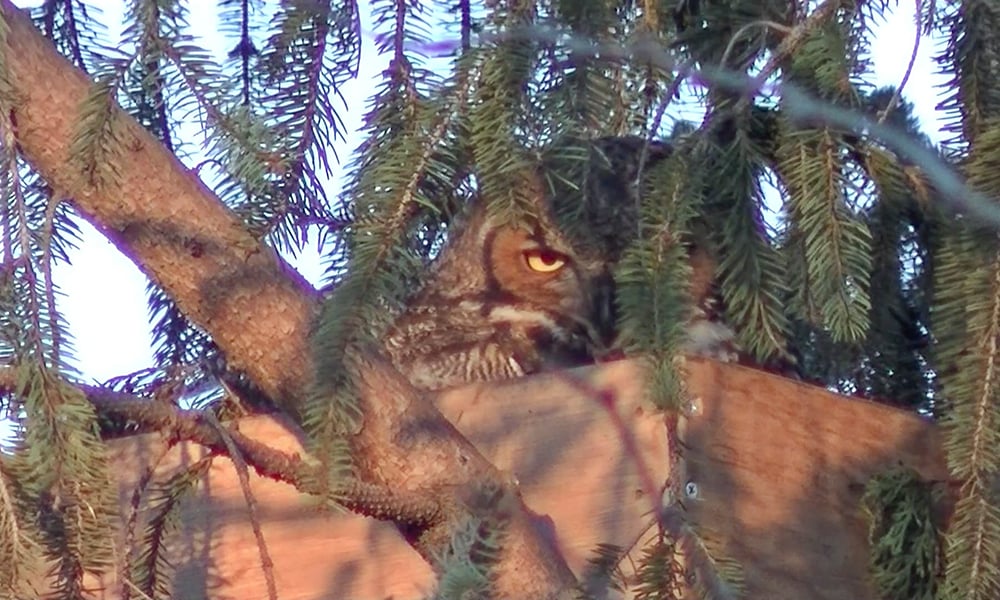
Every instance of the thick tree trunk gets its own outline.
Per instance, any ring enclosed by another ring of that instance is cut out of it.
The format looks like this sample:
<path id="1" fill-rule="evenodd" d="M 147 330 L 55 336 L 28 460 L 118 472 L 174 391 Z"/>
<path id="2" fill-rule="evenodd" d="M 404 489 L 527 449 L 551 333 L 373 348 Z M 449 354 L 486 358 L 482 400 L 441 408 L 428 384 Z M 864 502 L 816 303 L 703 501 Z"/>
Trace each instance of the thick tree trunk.
<path id="1" fill-rule="evenodd" d="M 134 120 L 115 107 L 111 123 L 118 149 L 110 160 L 118 176 L 101 187 L 69 154 L 80 111 L 92 88 L 87 76 L 61 56 L 9 0 L 0 0 L 0 12 L 7 26 L 0 64 L 12 94 L 0 100 L 13 119 L 20 152 L 59 194 L 63 196 L 174 299 L 182 312 L 212 336 L 232 366 L 246 372 L 261 390 L 294 415 L 310 385 L 311 363 L 307 338 L 318 304 L 316 292 L 271 249 L 250 235 L 236 216 L 192 173 Z M 410 540 L 424 557 L 443 552 L 448 530 L 469 517 L 495 519 L 504 526 L 505 548 L 495 569 L 499 593 L 504 597 L 560 597 L 568 595 L 574 578 L 563 560 L 539 531 L 513 487 L 424 398 L 407 385 L 389 365 L 375 356 L 362 356 L 354 362 L 362 392 L 363 429 L 357 440 L 363 475 L 384 486 L 435 495 L 448 508 L 437 526 L 414 534 Z"/>

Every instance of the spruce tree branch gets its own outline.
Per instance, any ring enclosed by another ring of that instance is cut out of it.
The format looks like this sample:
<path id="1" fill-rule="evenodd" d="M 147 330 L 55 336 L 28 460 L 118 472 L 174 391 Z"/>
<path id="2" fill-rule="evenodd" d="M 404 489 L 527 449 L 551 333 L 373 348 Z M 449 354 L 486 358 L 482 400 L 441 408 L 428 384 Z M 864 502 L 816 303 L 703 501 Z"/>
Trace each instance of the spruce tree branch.
<path id="1" fill-rule="evenodd" d="M 308 153 L 318 145 L 317 122 L 320 118 L 320 95 L 325 91 L 321 81 L 323 70 L 323 59 L 326 52 L 327 38 L 329 31 L 329 21 L 324 12 L 324 18 L 318 20 L 316 39 L 317 46 L 312 55 L 313 64 L 309 70 L 306 98 L 306 107 L 300 139 L 294 150 L 291 169 L 292 176 L 287 179 L 292 182 L 288 194 L 289 198 L 301 190 L 308 171 Z M 330 170 L 319 148 L 315 148 L 329 176 Z M 319 214 L 325 214 L 319 202 L 313 202 Z M 334 127 L 334 139 L 338 132 Z"/>
<path id="2" fill-rule="evenodd" d="M 447 491 L 455 504 L 446 507 L 449 518 L 424 529 L 402 529 L 408 541 L 432 565 L 437 563 L 433 548 L 449 547 L 454 531 L 470 519 L 480 519 L 503 524 L 504 541 L 493 569 L 493 591 L 498 598 L 572 598 L 576 580 L 551 538 L 543 534 L 547 525 L 524 505 L 513 478 L 488 462 L 471 443 L 464 439 L 423 394 L 414 389 L 380 353 L 369 348 L 359 348 L 348 353 L 345 366 L 358 388 L 363 407 L 376 407 L 366 411 L 363 429 L 352 439 L 357 472 L 360 479 L 388 485 L 401 481 L 428 491 Z M 421 481 L 413 484 L 413 450 L 433 459 L 421 462 Z M 492 499 L 484 507 L 483 497 Z"/>
<path id="3" fill-rule="evenodd" d="M 231 428 L 225 427 L 201 411 L 185 410 L 166 402 L 145 400 L 98 386 L 76 384 L 93 406 L 101 423 L 131 423 L 133 431 L 158 432 L 171 444 L 184 441 L 199 444 L 215 455 L 228 457 L 235 463 L 241 462 L 252 467 L 258 475 L 293 486 L 304 493 L 316 495 L 326 491 L 319 483 L 319 466 L 311 464 L 300 456 L 274 449 Z M 387 489 L 381 485 L 352 480 L 333 490 L 338 500 L 348 509 L 362 515 L 384 520 L 391 520 L 409 527 L 427 527 L 439 520 L 442 513 L 441 503 L 426 494 Z M 15 368 L 0 365 L 0 393 L 18 393 Z"/>
<path id="4" fill-rule="evenodd" d="M 496 579 L 500 597 L 555 597 L 576 582 L 560 555 L 540 534 L 534 514 L 524 506 L 510 477 L 493 467 L 454 427 L 375 351 L 350 352 L 347 366 L 358 382 L 366 406 L 379 405 L 366 413 L 365 427 L 354 440 L 359 478 L 339 484 L 329 491 L 341 505 L 358 514 L 394 522 L 414 546 L 431 564 L 450 541 L 456 525 L 472 518 L 503 521 L 508 542 L 503 546 L 501 564 L 521 566 Z M 79 385 L 103 419 L 136 423 L 141 430 L 158 430 L 171 441 L 194 441 L 216 455 L 233 457 L 222 433 L 199 412 L 182 410 L 168 403 L 140 400 L 96 386 Z M 291 484 L 303 492 L 315 495 L 326 493 L 319 469 L 297 457 L 275 450 L 232 429 L 225 430 L 233 447 L 259 475 Z M 418 489 L 404 489 L 399 481 L 414 481 L 414 462 L 410 457 L 416 447 L 424 456 L 433 455 L 436 460 L 420 463 L 425 483 Z M 0 391 L 13 384 L 13 369 L 0 369 Z M 482 497 L 495 499 L 484 507 Z M 532 569 L 524 568 L 525 561 L 531 561 Z"/>
<path id="5" fill-rule="evenodd" d="M 113 110 L 111 128 L 117 138 L 110 167 L 117 175 L 99 188 L 71 157 L 70 150 L 82 104 L 89 95 L 91 81 L 57 52 L 9 0 L 0 0 L 0 13 L 8 29 L 0 51 L 0 68 L 13 93 L 4 99 L 16 118 L 18 147 L 25 159 L 64 197 L 174 299 L 179 309 L 211 336 L 234 369 L 246 373 L 259 389 L 299 422 L 300 409 L 313 383 L 314 367 L 307 339 L 318 308 L 318 293 L 279 258 L 276 252 L 255 239 L 231 211 L 148 132 L 116 106 Z M 577 582 L 547 533 L 547 527 L 520 501 L 515 486 L 477 452 L 423 395 L 417 393 L 378 353 L 367 351 L 350 358 L 362 393 L 359 405 L 365 426 L 352 442 L 361 465 L 358 488 L 347 490 L 352 510 L 366 509 L 401 526 L 416 549 L 430 562 L 445 554 L 453 532 L 472 514 L 465 501 L 483 486 L 499 484 L 513 502 L 489 509 L 503 512 L 507 526 L 503 551 L 491 571 L 498 597 L 568 598 Z M 213 452 L 226 453 L 217 432 L 195 416 L 155 402 L 117 404 L 102 396 L 100 410 L 125 410 L 127 417 L 175 436 L 205 444 Z M 266 477 L 300 480 L 306 475 L 300 461 L 234 433 L 234 440 L 248 462 Z M 410 491 L 384 505 L 379 503 L 385 489 Z M 436 515 L 430 497 L 447 507 Z"/>
<path id="6" fill-rule="evenodd" d="M 72 159 L 70 151 L 82 103 L 87 99 L 92 85 L 84 73 L 70 65 L 33 27 L 27 16 L 6 0 L 0 6 L 8 30 L 1 65 L 14 93 L 4 101 L 12 108 L 19 151 L 62 197 L 70 198 L 75 208 L 176 301 L 187 317 L 211 335 L 233 367 L 247 373 L 280 406 L 295 414 L 308 386 L 312 369 L 305 332 L 317 309 L 317 292 L 271 249 L 257 241 L 234 214 L 148 132 L 118 107 L 114 107 L 111 127 L 116 139 L 111 168 L 118 176 L 100 187 Z"/>
<path id="7" fill-rule="evenodd" d="M 931 150 L 896 128 L 868 117 L 851 108 L 844 108 L 815 97 L 806 90 L 787 81 L 771 85 L 763 79 L 716 67 L 704 66 L 698 70 L 692 70 L 690 78 L 745 95 L 749 98 L 764 92 L 780 95 L 785 101 L 786 114 L 791 120 L 829 126 L 877 140 L 903 159 L 913 163 L 925 173 L 929 182 L 938 192 L 937 196 L 954 210 L 982 219 L 995 228 L 1000 230 L 1000 209 L 992 198 L 967 186 L 952 167 Z M 607 60 L 634 60 L 650 64 L 665 71 L 675 71 L 679 68 L 673 57 L 658 44 L 645 40 L 630 44 L 600 43 L 582 36 L 565 39 L 560 31 L 547 27 L 532 25 L 513 28 L 509 33 L 480 35 L 483 41 L 496 43 L 511 37 L 564 45 L 567 49 L 588 56 L 600 56 Z M 814 23 L 840 4 L 824 3 L 802 25 Z M 789 44 L 799 39 L 794 37 Z"/>

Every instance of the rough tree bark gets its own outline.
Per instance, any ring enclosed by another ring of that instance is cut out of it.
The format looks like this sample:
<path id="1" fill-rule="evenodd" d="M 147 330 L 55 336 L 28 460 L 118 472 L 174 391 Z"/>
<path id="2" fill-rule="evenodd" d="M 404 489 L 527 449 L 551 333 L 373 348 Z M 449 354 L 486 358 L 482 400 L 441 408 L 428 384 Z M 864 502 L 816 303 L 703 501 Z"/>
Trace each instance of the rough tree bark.
<path id="1" fill-rule="evenodd" d="M 173 298 L 182 312 L 211 335 L 233 367 L 242 370 L 279 406 L 296 415 L 312 377 L 307 336 L 318 305 L 317 293 L 273 251 L 254 238 L 216 196 L 138 123 L 116 107 L 112 124 L 122 150 L 112 159 L 120 176 L 101 188 L 69 155 L 80 107 L 92 88 L 87 76 L 68 62 L 9 0 L 0 0 L 0 14 L 9 28 L 0 55 L 0 71 L 10 85 L 11 97 L 0 99 L 14 122 L 20 152 L 51 186 Z M 383 359 L 366 355 L 352 361 L 362 392 L 363 428 L 355 444 L 364 451 L 359 461 L 361 476 L 390 489 L 397 488 L 436 497 L 443 508 L 442 518 L 424 531 L 410 532 L 411 543 L 425 557 L 441 552 L 448 537 L 442 533 L 471 515 L 504 524 L 505 547 L 494 569 L 500 597 L 568 597 L 574 577 L 535 522 L 511 483 L 473 448 L 423 396 L 415 392 Z"/>

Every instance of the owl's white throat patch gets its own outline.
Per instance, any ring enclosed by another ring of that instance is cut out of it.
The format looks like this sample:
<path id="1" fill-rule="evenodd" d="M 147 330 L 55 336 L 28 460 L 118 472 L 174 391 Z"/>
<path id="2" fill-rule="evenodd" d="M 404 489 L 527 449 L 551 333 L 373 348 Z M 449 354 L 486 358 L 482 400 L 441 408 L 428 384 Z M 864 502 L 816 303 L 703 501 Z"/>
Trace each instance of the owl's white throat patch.
<path id="1" fill-rule="evenodd" d="M 523 306 L 498 305 L 490 308 L 487 318 L 492 323 L 508 323 L 529 326 L 536 326 L 552 333 L 557 337 L 565 337 L 561 335 L 563 329 L 551 315 L 548 311 L 533 309 Z"/>

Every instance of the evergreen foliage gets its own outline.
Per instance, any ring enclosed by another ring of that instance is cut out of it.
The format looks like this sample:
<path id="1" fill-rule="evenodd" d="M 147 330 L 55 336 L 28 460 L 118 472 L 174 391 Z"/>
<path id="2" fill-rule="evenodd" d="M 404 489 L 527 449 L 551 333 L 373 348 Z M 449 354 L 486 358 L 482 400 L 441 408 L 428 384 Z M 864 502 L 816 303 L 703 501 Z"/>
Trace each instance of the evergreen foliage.
<path id="1" fill-rule="evenodd" d="M 625 254 L 615 275 L 619 296 L 621 332 L 630 343 L 630 351 L 637 354 L 646 354 L 650 359 L 653 400 L 658 406 L 675 408 L 682 397 L 682 386 L 673 359 L 674 354 L 684 341 L 686 316 L 690 301 L 687 295 L 691 273 L 684 241 L 694 210 L 700 203 L 704 182 L 690 182 L 691 175 L 699 175 L 683 152 L 675 150 L 669 157 L 654 168 L 642 189 L 637 238 Z"/>
<path id="2" fill-rule="evenodd" d="M 637 576 L 640 582 L 635 597 L 640 600 L 666 600 L 683 597 L 685 587 L 685 568 L 673 541 L 661 535 L 655 539 L 653 543 L 646 547 L 639 562 Z"/>
<path id="3" fill-rule="evenodd" d="M 143 598 L 168 599 L 173 597 L 173 586 L 170 578 L 173 571 L 168 543 L 170 534 L 181 524 L 181 503 L 189 491 L 196 487 L 211 465 L 211 458 L 203 458 L 148 490 L 150 511 L 139 535 L 140 541 L 136 544 L 128 558 L 128 577 L 134 584 L 138 596 Z M 124 591 L 126 600 L 132 595 L 133 590 Z"/>
<path id="4" fill-rule="evenodd" d="M 869 522 L 869 541 L 872 547 L 871 572 L 881 598 L 888 600 L 932 600 L 935 596 L 941 564 L 941 541 L 939 537 L 939 524 L 935 521 L 934 503 L 940 500 L 941 492 L 920 479 L 912 470 L 897 468 L 869 481 L 862 500 Z"/>
<path id="5" fill-rule="evenodd" d="M 490 585 L 491 581 L 490 566 L 496 555 L 503 537 L 501 528 L 494 523 L 487 523 L 479 519 L 471 519 L 454 533 L 447 554 L 435 559 L 441 570 L 437 592 L 431 598 L 435 600 L 458 600 L 471 597 L 489 597 L 491 593 Z"/>
<path id="6" fill-rule="evenodd" d="M 601 158 L 600 138 L 632 136 L 634 168 L 626 178 L 636 204 L 606 207 L 629 225 L 602 242 L 614 248 L 623 347 L 649 360 L 654 401 L 675 408 L 683 394 L 675 359 L 690 306 L 690 245 L 704 246 L 717 262 L 718 292 L 743 351 L 764 367 L 793 360 L 803 380 L 915 409 L 946 424 L 948 463 L 961 495 L 946 540 L 943 598 L 991 600 L 1000 596 L 1000 511 L 993 483 L 1000 469 L 1000 223 L 985 218 L 1000 193 L 1000 7 L 986 0 L 920 3 L 919 36 L 945 38 L 937 62 L 951 80 L 943 103 L 950 138 L 937 148 L 920 132 L 904 89 L 874 89 L 867 53 L 874 26 L 895 3 L 875 1 L 682 0 L 678 2 L 582 0 L 432 3 L 374 0 L 368 16 L 357 2 L 218 1 L 226 54 L 219 57 L 192 35 L 187 2 L 129 0 L 122 40 L 110 39 L 95 3 L 45 1 L 31 15 L 62 53 L 94 78 L 92 92 L 77 116 L 72 158 L 98 188 L 116 180 L 127 146 L 111 120 L 117 102 L 200 176 L 259 239 L 292 257 L 314 242 L 329 255 L 327 301 L 316 332 L 319 382 L 300 416 L 334 485 L 352 477 L 352 459 L 344 435 L 359 428 L 358 405 L 343 358 L 350 347 L 376 340 L 445 239 L 452 221 L 474 198 L 515 223 L 530 214 L 533 194 L 564 200 L 554 208 L 569 232 L 601 235 L 582 225 Z M 65 198 L 39 180 L 19 155 L 3 59 L 0 55 L 0 366 L 16 371 L 16 384 L 4 390 L 0 406 L 18 425 L 12 447 L 0 455 L 0 596 L 21 596 L 44 570 L 58 598 L 82 598 L 82 573 L 110 565 L 112 510 L 102 435 L 111 435 L 81 391 L 51 265 L 66 260 L 78 233 Z M 154 282 L 148 292 L 157 367 L 104 386 L 179 406 L 218 397 L 242 376 L 229 370 L 215 345 Z M 159 512 L 139 537 L 130 575 L 145 595 L 166 598 L 168 566 L 160 547 L 182 498 L 194 485 L 201 463 L 157 492 Z M 375 32 L 378 49 L 392 58 L 365 116 L 365 140 L 351 158 L 335 156 L 330 144 L 344 137 L 341 86 L 358 75 L 363 33 Z M 472 524 L 453 539 L 454 554 L 442 558 L 441 598 L 479 592 L 489 585 L 489 570 L 469 558 L 469 547 L 494 545 L 492 533 Z M 680 578 L 672 541 L 662 538 L 645 550 L 638 574 L 639 598 L 669 597 Z M 682 98 L 689 98 L 706 117 L 698 125 L 683 121 Z M 343 191 L 331 178 L 340 159 L 351 165 Z M 613 548 L 604 547 L 599 562 L 614 581 Z M 955 172 L 973 194 L 950 193 Z M 933 576 L 924 547 L 919 578 Z"/>

